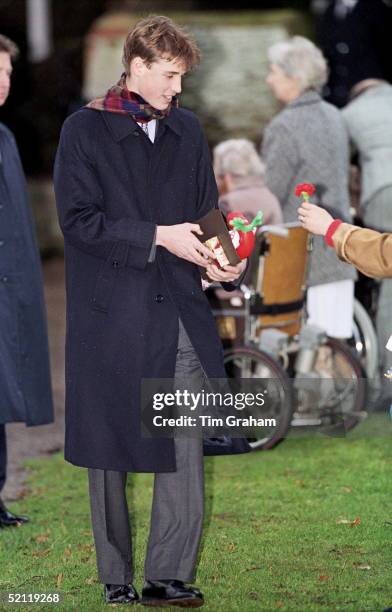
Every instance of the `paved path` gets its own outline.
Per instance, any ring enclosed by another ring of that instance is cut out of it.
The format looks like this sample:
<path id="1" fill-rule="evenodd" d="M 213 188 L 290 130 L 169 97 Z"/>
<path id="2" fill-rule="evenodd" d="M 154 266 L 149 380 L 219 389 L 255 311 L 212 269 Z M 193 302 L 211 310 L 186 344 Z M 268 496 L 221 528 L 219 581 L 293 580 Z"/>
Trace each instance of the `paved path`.
<path id="1" fill-rule="evenodd" d="M 47 261 L 44 265 L 45 293 L 47 307 L 52 373 L 52 378 L 55 406 L 55 422 L 51 425 L 27 428 L 23 423 L 7 424 L 8 458 L 8 478 L 1 496 L 7 501 L 15 500 L 23 496 L 27 491 L 24 481 L 27 473 L 21 466 L 24 460 L 34 457 L 48 455 L 63 448 L 64 426 L 64 351 L 65 317 L 64 270 L 63 260 L 58 258 Z"/>

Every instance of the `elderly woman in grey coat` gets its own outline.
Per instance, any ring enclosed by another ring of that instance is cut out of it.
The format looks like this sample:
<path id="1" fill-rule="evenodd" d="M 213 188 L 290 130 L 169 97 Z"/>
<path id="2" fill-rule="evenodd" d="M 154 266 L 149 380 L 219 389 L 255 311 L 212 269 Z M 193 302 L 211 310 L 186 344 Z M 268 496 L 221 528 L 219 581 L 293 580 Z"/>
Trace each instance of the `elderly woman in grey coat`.
<path id="1" fill-rule="evenodd" d="M 311 199 L 319 205 L 335 209 L 340 218 L 349 219 L 349 193 L 348 189 L 349 159 L 348 136 L 339 110 L 322 100 L 319 91 L 327 79 L 327 64 L 320 50 L 310 40 L 297 36 L 286 41 L 278 43 L 269 48 L 268 55 L 270 66 L 266 81 L 275 96 L 286 107 L 268 124 L 263 137 L 262 156 L 266 166 L 266 183 L 280 201 L 285 221 L 296 221 L 299 202 L 294 193 L 297 183 L 310 182 L 316 186 L 316 193 Z M 341 262 L 320 237 L 315 237 L 313 250 L 311 254 L 308 281 L 309 285 L 307 307 L 310 322 L 322 327 L 330 336 L 344 338 L 352 336 L 353 297 L 355 270 L 346 263 Z M 337 317 L 337 304 L 340 308 Z"/>

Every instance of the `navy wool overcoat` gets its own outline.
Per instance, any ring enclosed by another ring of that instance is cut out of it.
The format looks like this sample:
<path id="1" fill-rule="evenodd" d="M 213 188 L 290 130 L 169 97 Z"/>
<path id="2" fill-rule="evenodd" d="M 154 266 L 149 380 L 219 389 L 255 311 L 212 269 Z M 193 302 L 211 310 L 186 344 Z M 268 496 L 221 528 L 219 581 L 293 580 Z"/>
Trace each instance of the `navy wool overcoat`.
<path id="1" fill-rule="evenodd" d="M 6 127 L 0 123 L 0 424 L 15 422 L 24 422 L 29 426 L 47 424 L 53 422 L 53 410 L 45 311 L 40 259 L 35 236 L 32 215 L 28 199 L 25 179 L 14 137 Z"/>
<path id="2" fill-rule="evenodd" d="M 182 320 L 207 376 L 224 377 L 222 348 L 210 307 L 201 287 L 200 272 L 197 266 L 173 255 L 163 247 L 157 247 L 155 261 L 148 263 L 156 227 L 196 221 L 217 205 L 218 196 L 207 143 L 196 116 L 185 109 L 172 109 L 168 117 L 159 121 L 154 145 L 133 120 L 127 116 L 85 108 L 68 117 L 63 127 L 55 164 L 55 187 L 59 218 L 65 241 L 67 300 L 66 373 L 66 427 L 65 458 L 75 465 L 112 470 L 160 472 L 176 470 L 173 439 L 143 439 L 140 429 L 140 383 L 142 378 L 170 378 L 174 376 L 178 334 L 178 319 Z"/>

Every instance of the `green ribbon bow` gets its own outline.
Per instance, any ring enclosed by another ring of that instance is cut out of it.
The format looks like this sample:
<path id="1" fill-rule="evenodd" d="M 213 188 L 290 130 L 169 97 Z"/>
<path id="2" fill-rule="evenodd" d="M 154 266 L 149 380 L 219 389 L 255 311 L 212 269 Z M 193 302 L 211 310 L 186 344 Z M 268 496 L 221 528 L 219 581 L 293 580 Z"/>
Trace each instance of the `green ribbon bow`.
<path id="1" fill-rule="evenodd" d="M 262 224 L 263 218 L 263 212 L 259 211 L 249 225 L 242 217 L 236 217 L 231 219 L 230 224 L 233 228 L 239 231 L 246 233 L 251 231 Z"/>

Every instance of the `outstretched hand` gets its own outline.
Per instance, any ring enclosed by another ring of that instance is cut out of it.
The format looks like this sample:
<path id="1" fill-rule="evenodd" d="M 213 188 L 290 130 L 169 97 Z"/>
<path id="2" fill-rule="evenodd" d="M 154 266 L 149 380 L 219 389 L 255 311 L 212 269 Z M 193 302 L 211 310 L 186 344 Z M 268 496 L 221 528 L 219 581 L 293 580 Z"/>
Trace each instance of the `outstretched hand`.
<path id="1" fill-rule="evenodd" d="M 334 219 L 326 210 L 309 202 L 303 202 L 298 210 L 298 217 L 302 227 L 312 233 L 318 235 L 326 235 L 328 228 Z"/>

